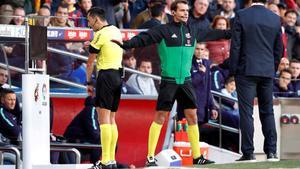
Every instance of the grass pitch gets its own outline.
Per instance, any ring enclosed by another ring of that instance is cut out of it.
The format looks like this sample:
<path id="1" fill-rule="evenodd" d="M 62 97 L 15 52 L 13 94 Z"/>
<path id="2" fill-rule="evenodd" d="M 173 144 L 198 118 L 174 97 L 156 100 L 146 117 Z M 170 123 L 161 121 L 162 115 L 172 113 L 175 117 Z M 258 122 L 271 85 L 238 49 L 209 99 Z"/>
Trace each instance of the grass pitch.
<path id="1" fill-rule="evenodd" d="M 278 162 L 264 162 L 246 163 L 239 163 L 221 164 L 214 164 L 202 166 L 193 167 L 195 168 L 210 169 L 300 169 L 300 160 L 282 160 Z"/>

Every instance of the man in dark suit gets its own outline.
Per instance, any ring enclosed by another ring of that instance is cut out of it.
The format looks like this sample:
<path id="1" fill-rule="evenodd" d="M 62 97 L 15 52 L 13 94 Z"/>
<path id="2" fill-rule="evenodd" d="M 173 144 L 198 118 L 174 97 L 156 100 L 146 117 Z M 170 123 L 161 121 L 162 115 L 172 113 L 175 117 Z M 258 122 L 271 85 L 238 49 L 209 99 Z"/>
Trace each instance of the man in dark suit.
<path id="1" fill-rule="evenodd" d="M 252 6 L 244 10 L 239 11 L 236 16 L 233 27 L 232 34 L 230 61 L 230 73 L 235 76 L 237 87 L 240 115 L 240 125 L 242 137 L 242 150 L 243 156 L 236 161 L 255 161 L 254 153 L 253 138 L 254 129 L 253 124 L 253 109 L 254 97 L 257 96 L 259 108 L 260 118 L 262 125 L 262 131 L 265 138 L 264 145 L 264 152 L 266 153 L 268 161 L 279 161 L 276 152 L 277 136 L 273 111 L 272 92 L 273 80 L 276 64 L 278 64 L 283 50 L 281 38 L 281 32 L 280 17 L 265 8 L 264 4 L 267 0 L 253 0 Z"/>

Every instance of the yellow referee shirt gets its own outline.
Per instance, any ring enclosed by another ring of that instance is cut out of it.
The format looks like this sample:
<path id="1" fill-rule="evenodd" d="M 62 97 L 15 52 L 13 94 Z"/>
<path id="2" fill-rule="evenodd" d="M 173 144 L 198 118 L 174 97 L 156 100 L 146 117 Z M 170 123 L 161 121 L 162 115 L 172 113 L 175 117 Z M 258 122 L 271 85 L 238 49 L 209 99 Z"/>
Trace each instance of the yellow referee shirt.
<path id="1" fill-rule="evenodd" d="M 120 46 L 113 42 L 111 42 L 112 38 L 114 40 L 122 41 L 122 36 L 120 30 L 116 27 L 112 25 L 108 25 L 106 26 L 105 26 L 94 34 L 94 37 L 90 44 L 95 49 L 99 50 L 99 52 L 97 56 L 97 65 L 96 63 L 97 70 L 116 69 L 116 70 L 120 68 L 121 68 L 121 64 L 122 60 L 123 50 Z"/>

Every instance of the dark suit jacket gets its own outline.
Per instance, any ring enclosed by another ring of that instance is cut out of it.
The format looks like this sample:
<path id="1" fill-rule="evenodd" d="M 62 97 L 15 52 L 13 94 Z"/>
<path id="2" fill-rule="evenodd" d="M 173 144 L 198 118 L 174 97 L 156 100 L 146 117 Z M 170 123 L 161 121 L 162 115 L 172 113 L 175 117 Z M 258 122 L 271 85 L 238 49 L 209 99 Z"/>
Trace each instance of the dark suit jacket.
<path id="1" fill-rule="evenodd" d="M 280 18 L 275 14 L 261 5 L 254 5 L 246 9 L 238 11 L 236 14 L 232 31 L 232 37 L 230 55 L 230 73 L 233 75 L 256 76 L 261 77 L 273 77 L 276 69 L 277 69 L 274 63 L 278 64 L 282 55 L 283 50 L 283 46 L 281 36 L 281 31 Z"/>

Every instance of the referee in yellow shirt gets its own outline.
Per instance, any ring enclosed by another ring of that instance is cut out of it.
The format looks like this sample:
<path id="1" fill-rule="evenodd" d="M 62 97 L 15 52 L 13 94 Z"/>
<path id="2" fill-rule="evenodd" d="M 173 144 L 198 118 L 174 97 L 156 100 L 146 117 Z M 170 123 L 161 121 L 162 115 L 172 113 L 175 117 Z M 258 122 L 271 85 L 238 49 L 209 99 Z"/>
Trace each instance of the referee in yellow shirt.
<path id="1" fill-rule="evenodd" d="M 95 104 L 98 115 L 98 120 L 100 124 L 100 132 L 102 148 L 102 159 L 95 164 L 92 168 L 95 169 L 112 169 L 116 168 L 115 154 L 115 150 L 118 137 L 118 131 L 115 119 L 115 115 L 118 108 L 120 99 L 122 82 L 121 77 L 121 65 L 123 50 L 116 44 L 110 41 L 116 39 L 122 42 L 122 36 L 120 30 L 116 27 L 108 24 L 105 18 L 105 13 L 103 9 L 95 7 L 88 11 L 87 17 L 89 26 L 92 28 L 95 33 L 89 47 L 89 55 L 87 63 L 87 91 L 89 95 L 93 95 L 94 89 L 91 81 L 91 77 L 94 67 L 95 58 L 97 63 L 96 66 L 98 72 L 96 88 L 96 97 Z"/>

